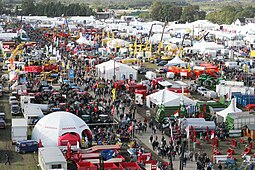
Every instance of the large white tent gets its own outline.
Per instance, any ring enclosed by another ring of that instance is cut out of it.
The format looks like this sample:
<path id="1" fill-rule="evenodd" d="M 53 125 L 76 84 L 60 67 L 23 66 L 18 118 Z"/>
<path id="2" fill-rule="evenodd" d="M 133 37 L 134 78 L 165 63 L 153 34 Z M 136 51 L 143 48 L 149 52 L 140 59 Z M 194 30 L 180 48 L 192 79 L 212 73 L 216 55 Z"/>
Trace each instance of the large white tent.
<path id="1" fill-rule="evenodd" d="M 86 38 L 81 35 L 79 39 L 75 41 L 79 44 L 92 45 L 95 43 L 92 41 L 87 40 Z"/>
<path id="2" fill-rule="evenodd" d="M 91 135 L 91 131 L 87 125 L 82 119 L 71 113 L 62 111 L 57 111 L 59 112 L 54 112 L 45 116 L 37 122 L 32 132 L 32 139 L 37 141 L 41 140 L 42 141 L 42 145 L 46 147 L 53 146 L 57 146 L 58 144 L 58 138 L 64 134 L 69 132 L 73 132 L 79 134 L 81 139 L 82 138 L 82 134 L 86 133 L 88 136 Z"/>
<path id="3" fill-rule="evenodd" d="M 130 43 L 124 40 L 120 39 L 111 39 L 111 40 L 107 42 L 108 47 L 112 48 L 121 47 L 128 47 Z"/>
<path id="4" fill-rule="evenodd" d="M 176 65 L 178 65 L 176 64 L 180 65 L 180 67 L 185 67 L 186 66 L 186 62 L 185 62 L 182 60 L 177 56 L 174 57 L 176 58 L 171 59 L 173 60 L 168 61 L 167 66 Z"/>
<path id="5" fill-rule="evenodd" d="M 98 74 L 100 78 L 108 79 L 112 79 L 115 73 L 115 77 L 116 80 L 120 80 L 125 78 L 126 79 L 130 78 L 131 75 L 133 80 L 137 80 L 137 70 L 136 70 L 129 66 L 125 64 L 120 63 L 113 60 L 112 60 L 96 65 L 97 71 Z M 115 68 L 115 72 L 114 71 Z"/>
<path id="6" fill-rule="evenodd" d="M 150 104 L 152 103 L 158 105 L 162 104 L 167 107 L 175 106 L 179 106 L 181 101 L 181 97 L 183 100 L 185 105 L 196 105 L 196 102 L 193 100 L 185 96 L 182 96 L 182 94 L 175 93 L 170 91 L 166 89 L 164 89 L 150 95 L 146 96 L 146 104 L 150 109 Z"/>
<path id="7" fill-rule="evenodd" d="M 224 49 L 224 46 L 222 45 L 220 45 L 214 42 L 207 42 L 203 40 L 203 41 L 195 43 L 193 46 L 194 49 L 199 49 L 200 52 L 203 52 L 207 50 L 216 50 L 216 51 Z"/>
<path id="8" fill-rule="evenodd" d="M 231 101 L 230 105 L 225 109 L 221 111 L 217 112 L 216 113 L 217 117 L 217 121 L 220 122 L 225 122 L 226 120 L 227 115 L 230 113 L 242 112 L 242 110 L 236 107 L 236 100 L 234 97 Z"/>

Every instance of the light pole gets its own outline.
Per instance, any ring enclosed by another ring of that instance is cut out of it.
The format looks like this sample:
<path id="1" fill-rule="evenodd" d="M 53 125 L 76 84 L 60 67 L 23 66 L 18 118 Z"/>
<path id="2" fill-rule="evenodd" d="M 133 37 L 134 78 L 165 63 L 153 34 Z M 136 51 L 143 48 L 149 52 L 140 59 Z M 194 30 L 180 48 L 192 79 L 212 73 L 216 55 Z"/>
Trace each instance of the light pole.
<path id="1" fill-rule="evenodd" d="M 113 61 L 114 61 L 113 65 L 114 63 L 114 71 L 113 80 L 115 83 L 116 76 L 116 72 L 115 68 L 116 70 L 115 66 L 115 62 L 116 62 L 114 57 Z"/>

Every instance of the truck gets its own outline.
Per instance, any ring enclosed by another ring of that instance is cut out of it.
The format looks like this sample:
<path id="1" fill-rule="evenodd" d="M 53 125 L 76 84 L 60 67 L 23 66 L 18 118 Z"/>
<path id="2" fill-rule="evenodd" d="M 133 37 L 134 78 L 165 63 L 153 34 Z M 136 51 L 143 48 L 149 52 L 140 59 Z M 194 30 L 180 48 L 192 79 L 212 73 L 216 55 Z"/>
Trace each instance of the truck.
<path id="1" fill-rule="evenodd" d="M 18 141 L 28 140 L 27 139 L 28 132 L 26 119 L 22 118 L 20 119 L 12 119 L 12 131 L 11 135 L 12 133 L 11 139 L 12 137 L 12 142 L 15 143 Z"/>
<path id="2" fill-rule="evenodd" d="M 0 97 L 4 96 L 3 95 L 3 87 L 1 83 L 0 85 Z"/>
<path id="3" fill-rule="evenodd" d="M 215 130 L 216 128 L 215 122 L 213 121 L 207 121 L 203 118 L 186 118 L 181 121 L 181 125 L 182 129 L 188 130 L 188 127 L 189 129 L 192 125 L 193 129 L 194 129 L 198 132 L 203 132 L 203 131 L 205 132 L 208 126 L 208 130 L 211 131 Z"/>
<path id="4" fill-rule="evenodd" d="M 23 114 L 25 119 L 27 123 L 27 125 L 32 125 L 36 124 L 37 121 L 44 116 L 44 115 L 41 109 L 38 105 L 28 104 L 30 105 L 25 105 Z"/>
<path id="5" fill-rule="evenodd" d="M 146 78 L 149 80 L 152 80 L 156 78 L 157 77 L 155 72 L 149 71 L 147 71 L 145 77 Z"/>
<path id="6" fill-rule="evenodd" d="M 35 103 L 35 96 L 20 96 L 20 103 L 21 111 L 24 112 L 24 109 L 26 105 L 30 105 L 39 107 L 41 110 L 41 111 L 46 112 L 50 111 L 49 110 L 49 105 L 47 104 L 39 104 Z"/>

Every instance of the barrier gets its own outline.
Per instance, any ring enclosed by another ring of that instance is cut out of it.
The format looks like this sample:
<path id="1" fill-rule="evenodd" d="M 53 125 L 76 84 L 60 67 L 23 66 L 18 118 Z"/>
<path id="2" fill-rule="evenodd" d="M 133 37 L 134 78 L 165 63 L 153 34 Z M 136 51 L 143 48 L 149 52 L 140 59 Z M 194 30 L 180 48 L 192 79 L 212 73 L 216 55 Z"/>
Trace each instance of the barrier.
<path id="1" fill-rule="evenodd" d="M 231 139 L 230 146 L 234 148 L 238 147 L 237 146 L 237 140 L 233 139 Z"/>
<path id="2" fill-rule="evenodd" d="M 90 162 L 77 162 L 76 165 L 77 165 L 77 169 L 80 170 L 97 170 L 97 166 L 94 165 Z"/>
<path id="3" fill-rule="evenodd" d="M 212 147 L 218 147 L 219 143 L 218 138 L 213 138 L 212 141 Z"/>
<path id="4" fill-rule="evenodd" d="M 234 149 L 230 148 L 229 148 L 227 152 L 229 155 L 234 155 L 235 151 L 234 153 Z"/>
<path id="5" fill-rule="evenodd" d="M 251 150 L 251 148 L 247 147 L 246 147 L 241 155 L 244 156 L 242 155 L 247 155 L 252 153 Z"/>
<path id="6" fill-rule="evenodd" d="M 219 148 L 214 148 L 213 151 L 213 153 L 211 154 L 216 155 L 221 155 L 221 154 L 218 149 Z"/>
<path id="7" fill-rule="evenodd" d="M 212 162 L 215 164 L 221 163 L 225 163 L 227 161 L 228 157 L 228 155 L 212 155 Z"/>

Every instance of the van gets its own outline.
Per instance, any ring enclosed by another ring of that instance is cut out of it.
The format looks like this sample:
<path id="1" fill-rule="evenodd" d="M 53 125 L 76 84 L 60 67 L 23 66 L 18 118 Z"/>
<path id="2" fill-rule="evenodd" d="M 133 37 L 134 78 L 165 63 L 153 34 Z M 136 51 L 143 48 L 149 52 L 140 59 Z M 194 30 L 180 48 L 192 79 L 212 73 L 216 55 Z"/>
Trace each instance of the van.
<path id="1" fill-rule="evenodd" d="M 11 114 L 14 115 L 18 115 L 20 111 L 20 109 L 19 105 L 12 105 L 11 108 Z"/>
<path id="2" fill-rule="evenodd" d="M 237 63 L 238 64 L 237 62 L 225 62 L 225 66 L 231 69 L 234 68 L 238 67 Z"/>
<path id="3" fill-rule="evenodd" d="M 127 59 L 122 59 L 121 63 L 122 62 L 124 64 L 131 64 L 135 62 L 139 62 L 140 60 L 136 58 L 125 58 Z"/>
<path id="4" fill-rule="evenodd" d="M 29 152 L 33 152 L 38 151 L 38 142 L 34 140 L 26 140 L 22 141 L 18 141 L 16 144 L 15 149 L 16 152 L 24 154 L 25 153 Z"/>
<path id="5" fill-rule="evenodd" d="M 217 93 L 211 90 L 207 91 L 206 90 L 203 94 L 206 98 L 213 99 L 217 98 Z"/>

